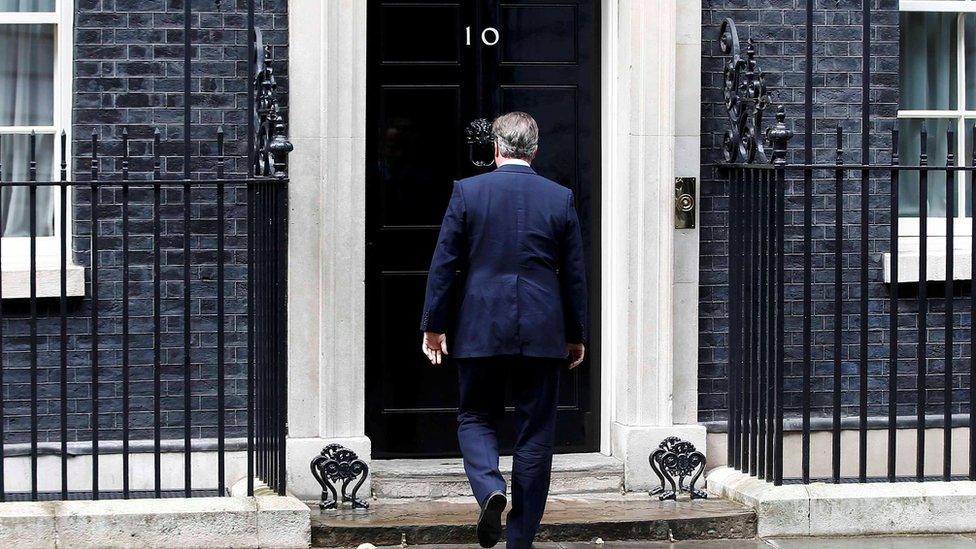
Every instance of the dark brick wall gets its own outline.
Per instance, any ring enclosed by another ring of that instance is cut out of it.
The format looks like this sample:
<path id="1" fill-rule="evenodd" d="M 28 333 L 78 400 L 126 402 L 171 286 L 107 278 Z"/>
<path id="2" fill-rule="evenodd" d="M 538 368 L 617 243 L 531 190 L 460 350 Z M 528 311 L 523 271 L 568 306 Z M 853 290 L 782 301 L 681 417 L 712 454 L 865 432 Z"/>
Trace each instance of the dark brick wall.
<path id="1" fill-rule="evenodd" d="M 149 179 L 152 169 L 152 135 L 155 128 L 161 131 L 163 179 L 183 177 L 183 0 L 76 0 L 74 21 L 73 180 L 90 181 L 91 132 L 99 135 L 102 180 L 120 180 L 122 130 L 128 128 L 133 179 Z M 241 174 L 245 169 L 247 61 L 246 3 L 242 0 L 224 0 L 218 12 L 214 0 L 193 0 L 192 147 L 194 178 L 205 180 L 214 173 L 215 136 L 219 126 L 226 132 L 228 174 Z M 216 188 L 202 183 L 191 191 L 191 396 L 193 437 L 216 435 Z M 122 191 L 112 184 L 99 190 L 99 377 L 100 411 L 97 419 L 103 440 L 121 439 L 122 381 Z M 129 205 L 131 429 L 133 438 L 151 438 L 153 420 L 152 189 L 133 186 Z M 163 438 L 183 436 L 183 187 L 164 185 L 161 196 L 162 300 L 161 397 Z M 246 304 L 246 196 L 242 187 L 226 187 L 226 334 L 228 435 L 243 436 L 245 422 Z M 27 302 L 4 302 L 4 422 L 6 443 L 29 440 L 30 389 Z M 91 401 L 91 268 L 87 269 L 87 297 L 70 300 L 68 315 L 68 423 L 70 440 L 88 440 L 92 426 Z M 39 331 L 39 428 L 41 440 L 60 440 L 60 346 L 57 298 L 40 300 Z M 273 50 L 283 100 L 287 95 L 287 0 L 256 0 L 256 24 Z M 74 262 L 89 267 L 91 244 L 91 187 L 75 186 L 72 206 Z"/>
<path id="2" fill-rule="evenodd" d="M 709 164 L 718 161 L 727 118 L 722 101 L 722 58 L 717 41 L 720 23 L 728 16 L 736 21 L 741 41 L 753 38 L 775 104 L 783 104 L 796 135 L 791 144 L 791 163 L 804 160 L 805 0 L 769 0 L 762 2 L 734 0 L 704 0 L 703 5 L 703 74 L 700 327 L 699 390 L 700 421 L 724 419 L 727 413 L 728 309 L 727 266 L 728 186 Z M 786 193 L 787 298 L 786 379 L 786 413 L 796 412 L 800 402 L 803 340 L 812 340 L 814 413 L 825 414 L 832 396 L 833 351 L 834 183 L 824 173 L 815 173 L 813 268 L 814 272 L 812 334 L 802 333 L 802 183 L 800 171 L 789 171 Z M 861 162 L 861 1 L 817 0 L 815 20 L 814 113 L 813 142 L 816 162 L 833 162 L 836 126 L 845 130 L 845 163 Z M 890 186 L 885 173 L 883 178 L 870 179 L 869 281 L 869 410 L 872 415 L 887 413 L 888 287 L 882 284 L 881 257 L 888 250 Z M 890 162 L 891 130 L 896 125 L 899 69 L 899 17 L 896 0 L 872 0 L 871 161 Z M 858 392 L 860 265 L 860 176 L 850 173 L 844 184 L 844 284 L 842 368 L 844 414 L 857 413 Z M 900 340 L 906 343 L 899 367 L 900 412 L 909 412 L 915 399 L 915 349 L 907 343 L 916 341 L 914 299 L 902 299 Z M 940 388 L 942 362 L 937 357 L 929 362 L 930 404 L 941 402 Z M 937 343 L 944 336 L 941 321 L 932 314 L 929 356 L 940 357 L 943 350 Z M 968 314 L 956 326 L 968 325 Z M 933 312 L 939 311 L 940 303 L 933 303 Z M 957 353 L 968 353 L 968 344 Z"/>

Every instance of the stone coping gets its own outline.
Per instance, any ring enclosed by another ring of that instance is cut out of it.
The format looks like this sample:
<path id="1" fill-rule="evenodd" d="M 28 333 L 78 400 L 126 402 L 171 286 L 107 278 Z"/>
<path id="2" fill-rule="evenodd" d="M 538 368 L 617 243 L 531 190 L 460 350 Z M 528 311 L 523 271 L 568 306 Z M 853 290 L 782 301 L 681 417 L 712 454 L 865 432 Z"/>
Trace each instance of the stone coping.
<path id="1" fill-rule="evenodd" d="M 707 475 L 707 488 L 710 493 L 750 506 L 755 510 L 758 519 L 757 532 L 759 536 L 806 536 L 953 533 L 976 532 L 976 481 L 875 483 L 865 484 L 832 484 L 820 483 L 777 486 L 728 467 L 719 467 Z"/>
<path id="2" fill-rule="evenodd" d="M 310 509 L 294 497 L 261 496 L 257 497 L 219 497 L 76 501 L 16 502 L 0 503 L 0 547 L 37 548 L 69 547 L 212 548 L 277 547 L 285 548 L 308 547 L 310 543 Z"/>

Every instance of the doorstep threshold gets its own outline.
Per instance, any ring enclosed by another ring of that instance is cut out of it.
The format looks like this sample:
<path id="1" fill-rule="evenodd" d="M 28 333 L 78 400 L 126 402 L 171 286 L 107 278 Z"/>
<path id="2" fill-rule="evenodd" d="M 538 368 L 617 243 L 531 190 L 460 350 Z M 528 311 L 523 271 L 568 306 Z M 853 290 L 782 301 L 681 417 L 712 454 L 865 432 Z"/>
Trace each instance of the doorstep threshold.
<path id="1" fill-rule="evenodd" d="M 372 475 L 386 478 L 427 476 L 440 477 L 447 475 L 464 475 L 462 458 L 415 458 L 393 459 L 373 459 L 370 465 Z M 623 461 L 616 457 L 594 452 L 590 453 L 559 454 L 553 455 L 553 473 L 564 473 L 623 472 Z M 501 456 L 499 465 L 502 474 L 510 474 L 512 469 L 512 456 Z"/>

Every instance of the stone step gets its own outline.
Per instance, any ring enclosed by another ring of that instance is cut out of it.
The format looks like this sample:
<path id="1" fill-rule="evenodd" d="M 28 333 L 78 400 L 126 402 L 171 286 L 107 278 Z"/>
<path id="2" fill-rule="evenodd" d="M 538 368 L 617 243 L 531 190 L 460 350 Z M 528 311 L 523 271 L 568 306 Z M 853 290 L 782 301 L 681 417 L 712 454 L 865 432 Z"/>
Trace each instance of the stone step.
<path id="1" fill-rule="evenodd" d="M 460 458 L 448 459 L 407 459 L 375 460 L 371 462 L 370 477 L 373 497 L 380 499 L 412 498 L 431 499 L 466 496 L 472 496 Z M 623 482 L 623 463 L 617 458 L 596 453 L 558 454 L 553 458 L 553 467 L 550 494 L 604 493 L 620 492 Z M 510 480 L 512 463 L 511 456 L 503 456 L 500 461 L 500 467 L 504 476 Z"/>
<path id="2" fill-rule="evenodd" d="M 756 515 L 751 509 L 722 499 L 688 500 L 661 502 L 644 494 L 590 494 L 554 496 L 550 498 L 537 541 L 570 542 L 586 542 L 599 538 L 606 541 L 629 540 L 748 539 L 756 536 Z M 400 499 L 372 501 L 370 510 L 319 511 L 315 506 L 312 511 L 312 542 L 315 547 L 355 547 L 363 543 L 370 543 L 377 546 L 407 544 L 466 544 L 477 543 L 475 524 L 478 514 L 478 506 L 467 498 L 454 498 L 433 501 Z"/>

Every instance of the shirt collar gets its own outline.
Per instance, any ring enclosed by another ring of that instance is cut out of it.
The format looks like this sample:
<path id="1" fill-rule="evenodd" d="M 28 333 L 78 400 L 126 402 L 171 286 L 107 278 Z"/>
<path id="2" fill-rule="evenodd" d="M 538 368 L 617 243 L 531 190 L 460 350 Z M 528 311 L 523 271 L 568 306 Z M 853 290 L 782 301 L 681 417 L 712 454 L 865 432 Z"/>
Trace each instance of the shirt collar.
<path id="1" fill-rule="evenodd" d="M 498 167 L 509 165 L 518 165 L 528 167 L 530 167 L 530 163 L 521 159 L 505 159 Z"/>

